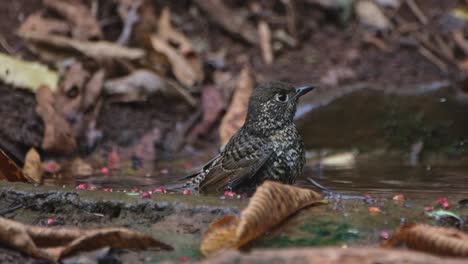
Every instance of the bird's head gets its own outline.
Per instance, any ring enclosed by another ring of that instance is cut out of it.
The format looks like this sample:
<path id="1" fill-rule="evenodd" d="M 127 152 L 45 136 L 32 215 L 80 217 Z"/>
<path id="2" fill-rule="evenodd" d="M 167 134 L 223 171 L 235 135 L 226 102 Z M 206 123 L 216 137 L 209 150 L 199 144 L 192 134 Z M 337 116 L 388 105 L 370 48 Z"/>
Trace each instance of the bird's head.
<path id="1" fill-rule="evenodd" d="M 273 130 L 280 129 L 292 123 L 296 110 L 296 108 L 299 97 L 305 94 L 313 89 L 313 86 L 307 86 L 296 88 L 290 84 L 282 82 L 273 81 L 261 84 L 254 89 L 250 98 L 248 108 L 248 112 L 246 121 L 246 125 L 257 131 L 264 130 L 270 131 Z"/>

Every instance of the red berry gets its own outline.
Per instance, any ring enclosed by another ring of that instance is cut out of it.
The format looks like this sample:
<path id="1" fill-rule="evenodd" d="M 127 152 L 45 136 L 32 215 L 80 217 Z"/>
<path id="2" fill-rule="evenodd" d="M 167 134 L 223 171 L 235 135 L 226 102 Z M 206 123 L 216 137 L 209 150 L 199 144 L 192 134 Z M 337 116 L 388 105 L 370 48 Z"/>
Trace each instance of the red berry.
<path id="1" fill-rule="evenodd" d="M 155 189 L 154 192 L 155 193 L 161 193 L 166 194 L 167 192 L 167 190 L 163 187 L 159 187 Z"/>
<path id="2" fill-rule="evenodd" d="M 48 218 L 47 221 L 47 225 L 51 225 L 55 223 L 53 222 L 55 222 L 53 218 Z"/>
<path id="3" fill-rule="evenodd" d="M 109 168 L 105 167 L 104 167 L 100 169 L 101 174 L 106 175 L 110 174 L 109 173 Z"/>
<path id="4" fill-rule="evenodd" d="M 379 236 L 381 236 L 379 237 L 383 240 L 388 240 L 390 236 L 389 232 L 384 230 L 385 231 L 381 231 Z"/>
<path id="5" fill-rule="evenodd" d="M 148 199 L 151 198 L 151 193 L 148 191 L 143 192 L 140 196 L 140 198 L 144 199 Z"/>
<path id="6" fill-rule="evenodd" d="M 190 195 L 190 190 L 186 189 L 183 190 L 183 195 Z"/>
<path id="7" fill-rule="evenodd" d="M 84 190 L 88 189 L 88 185 L 85 183 L 81 183 L 83 184 L 80 184 L 77 186 L 76 187 L 77 190 Z"/>

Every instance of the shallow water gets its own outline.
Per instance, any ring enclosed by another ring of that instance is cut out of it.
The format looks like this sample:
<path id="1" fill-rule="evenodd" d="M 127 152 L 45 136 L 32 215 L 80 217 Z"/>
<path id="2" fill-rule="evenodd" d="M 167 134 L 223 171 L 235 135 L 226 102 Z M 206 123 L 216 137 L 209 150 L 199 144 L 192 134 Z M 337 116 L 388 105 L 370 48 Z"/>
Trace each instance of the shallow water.
<path id="1" fill-rule="evenodd" d="M 308 161 L 302 178 L 298 179 L 297 186 L 312 187 L 306 178 L 310 177 L 328 188 L 341 192 L 354 194 L 373 193 L 390 193 L 403 192 L 421 195 L 468 194 L 468 157 L 465 150 L 465 135 L 468 135 L 468 123 L 464 115 L 468 112 L 468 105 L 457 100 L 450 89 L 446 89 L 408 96 L 389 94 L 369 89 L 362 89 L 340 97 L 332 94 L 306 100 L 299 108 L 301 113 L 297 122 L 308 152 L 307 157 Z M 132 170 L 130 162 L 122 162 L 121 169 L 113 171 L 108 175 L 103 175 L 98 172 L 100 165 L 96 165 L 96 175 L 84 177 L 52 176 L 45 180 L 45 185 L 63 185 L 74 186 L 80 183 L 84 183 L 101 188 L 110 188 L 124 190 L 135 188 L 150 189 L 170 183 L 196 170 L 217 153 L 215 146 L 208 151 L 192 153 L 170 161 L 143 161 L 142 169 Z M 308 113 L 306 109 L 315 109 Z"/>

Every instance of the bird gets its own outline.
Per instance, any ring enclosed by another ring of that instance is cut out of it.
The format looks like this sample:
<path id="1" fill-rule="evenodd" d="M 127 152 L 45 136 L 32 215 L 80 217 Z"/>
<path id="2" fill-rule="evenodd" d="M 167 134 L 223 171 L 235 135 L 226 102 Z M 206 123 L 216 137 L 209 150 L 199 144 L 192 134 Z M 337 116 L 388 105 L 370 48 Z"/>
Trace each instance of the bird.
<path id="1" fill-rule="evenodd" d="M 231 138 L 220 153 L 208 162 L 197 172 L 182 179 L 182 183 L 176 188 L 203 193 L 221 193 L 227 191 L 253 193 L 258 185 L 267 180 L 275 181 L 287 184 L 293 184 L 302 171 L 305 161 L 304 145 L 301 137 L 293 121 L 299 97 L 314 89 L 314 86 L 304 86 L 296 89 L 292 84 L 276 81 L 269 81 L 261 84 L 254 88 L 248 102 L 247 113 L 244 124 Z"/>

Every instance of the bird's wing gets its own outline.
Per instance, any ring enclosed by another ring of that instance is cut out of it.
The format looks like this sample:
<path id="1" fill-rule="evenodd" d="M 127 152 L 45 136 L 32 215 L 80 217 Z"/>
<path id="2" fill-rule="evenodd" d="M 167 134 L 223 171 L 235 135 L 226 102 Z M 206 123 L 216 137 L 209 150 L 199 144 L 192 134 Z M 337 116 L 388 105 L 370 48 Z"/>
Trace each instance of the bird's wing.
<path id="1" fill-rule="evenodd" d="M 227 145 L 225 150 L 222 154 L 221 160 L 212 166 L 204 179 L 200 184 L 199 189 L 202 192 L 219 192 L 228 187 L 234 188 L 245 180 L 249 179 L 256 174 L 259 169 L 261 168 L 271 155 L 272 151 L 267 140 L 254 137 L 244 137 L 237 135 L 236 140 L 231 140 L 230 144 Z"/>

